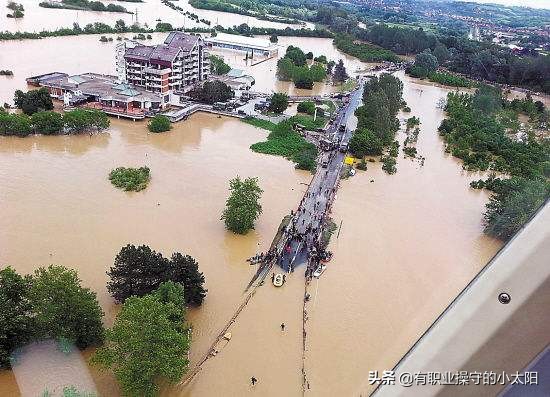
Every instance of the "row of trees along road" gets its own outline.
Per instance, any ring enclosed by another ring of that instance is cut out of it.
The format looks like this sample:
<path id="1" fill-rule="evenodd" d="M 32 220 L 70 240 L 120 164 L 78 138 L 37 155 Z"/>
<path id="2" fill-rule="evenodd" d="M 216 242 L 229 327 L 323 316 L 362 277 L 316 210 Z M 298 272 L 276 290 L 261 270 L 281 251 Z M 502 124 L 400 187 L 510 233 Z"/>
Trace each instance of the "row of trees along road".
<path id="1" fill-rule="evenodd" d="M 363 105 L 357 108 L 355 113 L 358 120 L 357 128 L 354 132 L 350 141 L 349 150 L 355 156 L 361 158 L 367 155 L 382 155 L 387 147 L 393 149 L 388 151 L 389 157 L 397 156 L 395 135 L 399 128 L 399 121 L 396 116 L 402 104 L 403 84 L 399 79 L 389 74 L 383 74 L 379 77 L 374 77 L 365 84 L 363 95 Z M 394 172 L 394 167 L 388 167 Z M 391 159 L 384 160 L 389 163 Z"/>

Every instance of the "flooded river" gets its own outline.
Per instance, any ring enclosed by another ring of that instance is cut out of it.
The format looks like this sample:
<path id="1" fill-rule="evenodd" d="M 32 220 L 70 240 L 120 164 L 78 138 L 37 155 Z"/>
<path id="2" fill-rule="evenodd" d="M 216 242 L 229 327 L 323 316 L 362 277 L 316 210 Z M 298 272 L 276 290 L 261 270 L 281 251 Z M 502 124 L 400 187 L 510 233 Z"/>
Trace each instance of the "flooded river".
<path id="1" fill-rule="evenodd" d="M 71 37 L 57 37 L 38 40 L 8 41 L 0 42 L 0 68 L 14 71 L 14 76 L 0 76 L 0 104 L 13 102 L 13 92 L 17 89 L 26 90 L 25 79 L 31 76 L 57 71 L 72 74 L 91 72 L 115 75 L 115 49 L 118 42 L 99 43 L 100 35 L 82 35 Z M 368 67 L 355 58 L 339 52 L 329 39 L 298 37 L 279 37 L 279 56 L 253 66 L 244 61 L 244 53 L 229 51 L 213 51 L 216 55 L 221 55 L 230 66 L 244 70 L 255 78 L 256 83 L 251 89 L 265 93 L 278 92 L 287 92 L 292 95 L 311 95 L 337 91 L 337 87 L 322 83 L 316 83 L 313 90 L 297 90 L 292 83 L 280 81 L 275 76 L 278 59 L 284 55 L 287 46 L 291 44 L 307 51 L 311 50 L 315 56 L 324 55 L 333 60 L 342 59 L 350 75 L 354 75 L 356 71 Z M 163 42 L 167 33 L 154 33 L 151 40 L 144 41 L 145 44 L 155 44 Z M 120 36 L 132 39 L 133 34 L 124 34 Z M 106 35 L 116 38 L 117 35 Z"/>
<path id="2" fill-rule="evenodd" d="M 17 2 L 24 6 L 24 17 L 19 19 L 6 18 L 7 10 L 6 6 L 10 0 L 0 0 L 0 31 L 39 32 L 43 30 L 54 30 L 60 28 L 71 28 L 75 22 L 82 27 L 89 23 L 101 22 L 113 26 L 115 22 L 120 19 L 124 20 L 127 25 L 131 25 L 136 22 L 143 26 L 153 28 L 160 21 L 170 23 L 175 27 L 182 27 L 189 28 L 196 27 L 207 28 L 219 25 L 230 27 L 244 23 L 256 27 L 270 27 L 283 29 L 290 25 L 262 20 L 244 15 L 206 10 L 196 9 L 190 6 L 187 0 L 178 0 L 173 3 L 182 8 L 184 12 L 188 11 L 197 15 L 200 19 L 204 19 L 211 22 L 210 26 L 187 17 L 165 5 L 159 0 L 145 0 L 141 3 L 109 1 L 104 2 L 105 5 L 110 4 L 122 5 L 131 13 L 117 13 L 44 8 L 39 6 L 40 0 L 18 0 Z"/>
<path id="3" fill-rule="evenodd" d="M 256 154 L 249 150 L 249 144 L 265 139 L 266 132 L 232 119 L 198 114 L 164 134 L 148 134 L 144 123 L 113 120 L 108 132 L 93 136 L 30 137 L 24 138 L 0 137 L 0 262 L 27 274 L 40 265 L 55 263 L 77 269 L 84 284 L 95 291 L 111 325 L 116 309 L 106 290 L 106 272 L 120 248 L 127 243 L 146 244 L 168 256 L 175 250 L 195 256 L 205 274 L 209 293 L 202 308 L 190 311 L 189 319 L 193 326 L 192 364 L 201 358 L 243 298 L 243 289 L 255 270 L 244 259 L 267 249 L 282 217 L 298 204 L 311 174 L 294 170 L 291 163 L 281 158 Z M 332 214 L 341 229 L 330 245 L 335 255 L 322 279 L 312 282 L 305 366 L 312 396 L 367 394 L 371 389 L 367 382 L 368 371 L 390 369 L 501 245 L 482 234 L 481 217 L 487 194 L 469 189 L 468 182 L 477 177 L 461 170 L 461 165 L 445 153 L 436 130 L 443 116 L 435 103 L 448 92 L 442 88 L 419 84 L 402 75 L 405 99 L 422 124 L 417 149 L 427 159 L 424 166 L 399 156 L 396 175 L 385 175 L 377 162 L 341 184 Z M 279 290 L 267 283 L 261 287 L 234 324 L 230 343 L 219 345 L 220 354 L 206 362 L 198 376 L 184 388 L 164 388 L 164 396 L 201 396 L 223 395 L 301 396 L 303 270 L 298 269 Z M 25 76 L 52 71 L 113 73 L 112 43 L 100 44 L 97 36 L 0 43 L 0 69 L 6 65 L 16 73 L 12 80 L 0 80 L 0 101 L 9 101 L 15 88 L 24 88 Z M 219 218 L 228 192 L 227 181 L 236 175 L 259 177 L 263 191 L 263 209 L 256 230 L 243 237 L 226 232 Z M 40 379 L 55 378 L 59 384 L 71 383 L 75 371 L 49 373 L 50 365 L 0 373 L 0 395 L 18 395 L 18 389 L 32 396 L 41 391 Z M 147 189 L 138 193 L 124 193 L 112 187 L 106 177 L 114 166 L 150 166 L 153 179 Z M 350 73 L 362 65 L 357 60 L 338 54 L 327 39 L 280 38 L 280 44 L 290 43 L 330 58 L 344 57 Z M 256 77 L 258 89 L 265 92 L 294 89 L 274 78 L 275 59 L 247 69 Z M 99 393 L 107 397 L 119 394 L 112 376 L 90 372 Z M 317 85 L 318 93 L 336 89 L 329 85 Z M 260 380 L 253 390 L 249 383 L 251 375 Z M 231 65 L 241 67 L 235 55 Z"/>

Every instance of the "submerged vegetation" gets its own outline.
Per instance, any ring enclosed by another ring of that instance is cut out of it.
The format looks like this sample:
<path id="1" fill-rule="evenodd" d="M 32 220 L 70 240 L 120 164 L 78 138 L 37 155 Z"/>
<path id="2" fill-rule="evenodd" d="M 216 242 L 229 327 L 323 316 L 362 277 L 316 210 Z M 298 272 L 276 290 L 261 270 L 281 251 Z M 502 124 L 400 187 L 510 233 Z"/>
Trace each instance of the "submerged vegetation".
<path id="1" fill-rule="evenodd" d="M 130 244 L 121 249 L 117 255 L 113 265 L 107 273 L 110 278 L 106 288 L 116 301 L 122 303 L 132 296 L 144 296 L 156 290 L 164 282 L 180 283 L 185 288 L 185 304 L 198 306 L 202 304 L 207 291 L 204 287 L 205 278 L 199 270 L 197 261 L 190 256 L 175 252 L 169 259 L 145 245 L 136 247 Z M 138 274 L 140 280 L 136 279 Z"/>
<path id="2" fill-rule="evenodd" d="M 354 36 L 342 33 L 335 36 L 334 40 L 334 44 L 340 51 L 358 58 L 359 59 L 364 62 L 379 62 L 383 61 L 398 62 L 399 60 L 398 56 L 393 52 L 375 45 L 358 41 Z"/>
<path id="3" fill-rule="evenodd" d="M 307 115 L 297 115 L 276 125 L 272 123 L 268 124 L 253 118 L 248 118 L 244 121 L 261 128 L 265 128 L 271 131 L 266 141 L 256 143 L 250 146 L 252 150 L 259 153 L 282 156 L 296 163 L 296 168 L 305 170 L 314 171 L 316 167 L 316 160 L 318 153 L 317 149 L 315 145 L 307 141 L 297 132 L 293 128 L 293 124 L 299 124 L 310 130 L 323 125 L 327 121 L 320 117 L 314 122 L 312 117 Z"/>
<path id="4" fill-rule="evenodd" d="M 226 202 L 226 207 L 223 212 L 221 218 L 224 222 L 227 229 L 238 234 L 245 234 L 252 229 L 254 229 L 254 223 L 262 212 L 262 207 L 259 201 L 263 192 L 258 183 L 258 179 L 250 177 L 243 180 L 238 176 L 230 180 L 229 185 L 230 195 Z"/>
<path id="5" fill-rule="evenodd" d="M 158 396 L 160 383 L 176 383 L 188 369 L 188 356 L 191 340 L 190 329 L 185 323 L 184 289 L 181 284 L 166 281 L 150 294 L 141 297 L 133 296 L 125 301 L 111 328 L 107 331 L 106 344 L 96 351 L 91 362 L 100 368 L 112 370 L 124 394 L 128 396 Z"/>
<path id="6" fill-rule="evenodd" d="M 358 108 L 355 113 L 358 120 L 357 128 L 354 132 L 350 141 L 349 150 L 354 156 L 361 158 L 367 155 L 383 155 L 386 150 L 388 154 L 382 157 L 383 169 L 390 174 L 396 173 L 396 163 L 395 158 L 398 152 L 398 143 L 394 141 L 395 135 L 399 128 L 399 121 L 396 117 L 402 103 L 403 84 L 399 79 L 389 74 L 382 74 L 379 78 L 375 77 L 365 84 L 363 95 L 363 105 Z"/>
<path id="7" fill-rule="evenodd" d="M 156 115 L 149 121 L 148 126 L 149 131 L 153 132 L 154 133 L 159 133 L 168 131 L 172 129 L 172 126 L 170 120 L 167 116 L 161 115 Z"/>
<path id="8" fill-rule="evenodd" d="M 307 63 L 308 59 L 313 59 L 313 53 L 309 58 L 300 48 L 292 46 L 288 46 L 284 57 L 277 62 L 277 75 L 280 80 L 287 81 L 293 81 L 295 86 L 298 88 L 307 89 L 312 89 L 315 82 L 323 81 L 327 75 L 327 71 L 325 65 L 322 61 L 313 61 L 310 67 Z"/>
<path id="9" fill-rule="evenodd" d="M 473 188 L 487 188 L 495 193 L 487 205 L 484 217 L 486 233 L 504 240 L 509 239 L 549 197 L 550 187 L 548 180 L 550 176 L 550 146 L 548 138 L 539 139 L 533 130 L 527 129 L 518 134 L 508 128 L 510 117 L 517 119 L 518 114 L 528 109 L 532 120 L 547 126 L 550 115 L 542 103 L 533 102 L 531 98 L 509 102 L 503 98 L 500 90 L 485 85 L 476 90 L 475 94 L 449 93 L 446 106 L 447 116 L 440 125 L 439 131 L 447 144 L 447 151 L 464 161 L 463 167 L 468 170 L 488 170 L 508 176 L 510 179 L 501 179 L 493 175 L 486 181 L 477 181 L 472 183 Z"/>
<path id="10" fill-rule="evenodd" d="M 51 265 L 47 267 L 40 267 L 31 275 L 23 277 L 9 267 L 0 270 L 0 304 L 2 308 L 0 316 L 0 368 L 10 368 L 17 358 L 16 350 L 31 342 L 52 339 L 59 342 L 64 341 L 81 349 L 99 345 L 104 340 L 104 332 L 101 319 L 103 315 L 95 294 L 88 288 L 82 287 L 76 271 L 60 266 Z"/>
<path id="11" fill-rule="evenodd" d="M 17 3 L 13 1 L 9 1 L 6 7 L 11 10 L 12 10 L 12 13 L 8 13 L 6 16 L 9 18 L 13 18 L 15 19 L 22 18 L 24 15 L 24 6 L 21 4 Z"/>
<path id="12" fill-rule="evenodd" d="M 24 114 L 10 113 L 0 110 L 0 135 L 8 136 L 12 135 L 21 137 L 25 137 L 34 134 L 54 135 L 59 134 L 75 134 L 94 131 L 100 131 L 109 127 L 110 121 L 104 112 L 97 110 L 89 109 L 91 110 L 76 109 L 62 114 L 52 111 L 39 111 L 33 114 L 30 117 Z"/>
<path id="13" fill-rule="evenodd" d="M 226 63 L 222 57 L 212 54 L 211 53 L 209 57 L 211 66 L 211 72 L 215 74 L 216 75 L 223 75 L 228 73 L 231 69 L 231 67 Z"/>
<path id="14" fill-rule="evenodd" d="M 48 1 L 40 2 L 39 7 L 50 8 L 80 10 L 100 11 L 107 12 L 115 12 L 128 13 L 128 11 L 123 7 L 119 5 L 111 4 L 106 5 L 99 1 L 77 0 L 61 0 L 61 2 L 52 2 Z"/>
<path id="15" fill-rule="evenodd" d="M 128 191 L 140 191 L 146 188 L 148 183 L 150 180 L 150 171 L 148 167 L 132 168 L 118 167 L 110 172 L 109 179 L 115 187 Z"/>

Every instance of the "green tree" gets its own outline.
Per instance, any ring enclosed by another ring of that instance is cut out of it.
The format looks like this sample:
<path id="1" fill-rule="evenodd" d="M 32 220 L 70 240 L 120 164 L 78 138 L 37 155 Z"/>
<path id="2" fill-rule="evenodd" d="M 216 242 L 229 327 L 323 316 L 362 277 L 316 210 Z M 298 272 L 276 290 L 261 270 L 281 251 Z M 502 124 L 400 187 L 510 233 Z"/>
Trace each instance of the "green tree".
<path id="1" fill-rule="evenodd" d="M 333 76 L 333 80 L 340 83 L 346 81 L 349 77 L 346 70 L 342 60 L 341 58 L 335 66 Z"/>
<path id="2" fill-rule="evenodd" d="M 243 180 L 238 176 L 230 181 L 230 189 L 231 193 L 226 203 L 226 207 L 223 212 L 221 219 L 225 221 L 226 228 L 238 234 L 245 234 L 250 230 L 254 228 L 254 223 L 262 212 L 262 208 L 259 202 L 263 190 L 259 187 L 257 178 L 247 178 Z"/>
<path id="3" fill-rule="evenodd" d="M 26 115 L 31 115 L 39 111 L 49 110 L 53 110 L 53 103 L 50 94 L 46 88 L 41 88 L 37 90 L 32 90 L 25 93 L 20 90 L 15 91 L 14 102 L 16 107 L 22 110 Z"/>
<path id="4" fill-rule="evenodd" d="M 202 87 L 198 87 L 189 92 L 189 96 L 196 100 L 200 102 L 211 104 L 218 102 L 224 102 L 234 97 L 234 92 L 228 85 L 221 81 L 216 80 L 214 81 L 208 81 L 203 84 Z"/>
<path id="5" fill-rule="evenodd" d="M 380 138 L 374 133 L 368 129 L 357 129 L 353 134 L 349 144 L 349 149 L 352 154 L 357 157 L 363 157 L 366 155 L 380 155 L 382 152 L 383 144 Z"/>
<path id="6" fill-rule="evenodd" d="M 118 20 L 117 20 L 114 27 L 117 32 L 125 32 L 127 31 L 127 27 L 124 20 L 120 19 Z"/>
<path id="7" fill-rule="evenodd" d="M 312 89 L 314 85 L 314 81 L 309 69 L 306 65 L 302 67 L 296 67 L 293 72 L 293 81 L 296 88 L 305 89 Z"/>
<path id="8" fill-rule="evenodd" d="M 319 82 L 323 81 L 326 77 L 326 71 L 325 67 L 321 64 L 316 63 L 312 65 L 309 69 L 310 75 L 313 81 Z"/>
<path id="9" fill-rule="evenodd" d="M 231 69 L 229 65 L 225 63 L 224 59 L 218 56 L 212 54 L 210 55 L 211 69 L 212 73 L 216 74 L 217 75 L 223 75 L 228 73 Z"/>
<path id="10" fill-rule="evenodd" d="M 29 136 L 32 132 L 32 128 L 30 118 L 26 115 L 12 114 L 2 111 L 0 114 L 0 135 L 14 135 L 22 137 Z"/>
<path id="11" fill-rule="evenodd" d="M 158 133 L 168 131 L 172 129 L 172 126 L 170 120 L 167 116 L 158 114 L 159 115 L 156 115 L 149 121 L 148 126 L 149 131 L 153 132 L 154 133 Z"/>
<path id="12" fill-rule="evenodd" d="M 29 281 L 18 274 L 10 267 L 6 267 L 0 271 L 0 368 L 11 368 L 11 356 L 14 351 L 31 341 L 34 333 L 34 323 L 32 307 L 28 297 Z"/>
<path id="13" fill-rule="evenodd" d="M 492 87 L 487 85 L 481 85 L 476 91 L 473 97 L 472 103 L 473 107 L 481 111 L 485 114 L 491 114 L 501 110 L 502 106 L 502 94 L 499 88 Z"/>
<path id="14" fill-rule="evenodd" d="M 327 74 L 332 75 L 334 66 L 335 66 L 335 62 L 332 60 L 327 63 Z"/>
<path id="15" fill-rule="evenodd" d="M 293 79 L 292 78 L 294 73 L 295 66 L 290 58 L 286 57 L 282 57 L 284 58 L 279 59 L 277 63 L 277 77 L 281 80 L 285 81 L 289 81 Z"/>
<path id="16" fill-rule="evenodd" d="M 450 56 L 450 55 L 449 51 L 445 45 L 440 42 L 438 42 L 435 47 L 433 53 L 433 55 L 437 58 L 438 62 L 440 65 L 446 62 Z"/>
<path id="17" fill-rule="evenodd" d="M 416 55 L 414 65 L 415 68 L 422 71 L 422 74 L 426 74 L 421 76 L 416 77 L 425 77 L 429 74 L 436 71 L 439 65 L 438 60 L 429 50 L 426 50 Z"/>
<path id="18" fill-rule="evenodd" d="M 287 48 L 285 55 L 285 57 L 290 59 L 295 66 L 302 66 L 306 65 L 307 61 L 307 58 L 303 51 L 299 48 L 291 45 Z"/>
<path id="19" fill-rule="evenodd" d="M 129 244 L 121 249 L 115 260 L 113 265 L 107 273 L 111 279 L 107 285 L 107 289 L 117 302 L 123 302 L 131 296 L 143 296 L 157 289 L 163 282 L 170 281 L 182 284 L 185 289 L 185 300 L 188 305 L 201 305 L 207 291 L 204 287 L 204 275 L 198 270 L 198 264 L 195 259 L 188 255 L 183 255 L 179 253 L 174 253 L 170 260 L 164 257 L 147 246 L 143 245 L 138 247 Z"/>
<path id="20" fill-rule="evenodd" d="M 183 299 L 183 288 L 173 283 L 169 285 L 162 284 L 154 294 L 141 297 L 131 297 L 126 300 L 111 329 L 107 331 L 106 342 L 92 357 L 92 364 L 104 369 L 109 369 L 113 371 L 125 395 L 129 396 L 146 397 L 158 395 L 160 382 L 176 383 L 187 370 L 189 363 L 187 357 L 190 345 L 190 333 L 185 326 L 185 310 L 181 303 Z"/>
<path id="21" fill-rule="evenodd" d="M 328 61 L 325 55 L 321 55 L 319 56 L 314 58 L 314 61 L 320 63 L 327 64 Z"/>
<path id="22" fill-rule="evenodd" d="M 166 273 L 169 268 L 169 261 L 159 253 L 144 245 L 138 247 L 129 244 L 123 247 L 115 259 L 114 264 L 107 273 L 111 279 L 106 286 L 109 292 L 117 302 L 123 302 L 131 296 L 143 296 L 157 289 L 161 282 L 166 281 Z"/>
<path id="23" fill-rule="evenodd" d="M 31 117 L 31 122 L 35 133 L 49 135 L 58 134 L 62 132 L 64 127 L 63 115 L 53 111 L 42 111 L 34 113 Z"/>
<path id="24" fill-rule="evenodd" d="M 303 101 L 305 102 L 300 102 L 297 107 L 297 111 L 301 113 L 305 113 L 311 115 L 315 114 L 315 109 L 316 107 L 314 102 L 310 101 Z"/>
<path id="25" fill-rule="evenodd" d="M 205 278 L 202 272 L 199 271 L 198 263 L 195 259 L 188 255 L 183 255 L 180 253 L 174 253 L 171 258 L 169 271 L 170 275 L 170 280 L 178 282 L 184 286 L 185 294 L 185 303 L 189 305 L 201 305 L 206 295 L 207 291 L 204 287 Z"/>
<path id="26" fill-rule="evenodd" d="M 274 93 L 271 97 L 270 99 L 269 108 L 270 111 L 280 114 L 284 112 L 287 109 L 288 105 L 288 95 L 284 93 Z"/>
<path id="27" fill-rule="evenodd" d="M 278 38 L 276 34 L 272 34 L 270 37 L 270 42 L 272 43 L 276 43 L 278 42 Z"/>
<path id="28" fill-rule="evenodd" d="M 31 277 L 31 285 L 29 293 L 29 298 L 34 311 L 37 330 L 37 336 L 45 338 L 64 338 L 73 342 L 81 349 L 99 344 L 103 341 L 104 333 L 101 319 L 103 313 L 96 298 L 96 294 L 89 289 L 81 286 L 77 273 L 62 266 L 51 265 L 47 268 L 39 267 Z"/>
<path id="29" fill-rule="evenodd" d="M 113 185 L 126 191 L 140 191 L 146 188 L 148 183 L 150 180 L 150 169 L 147 167 L 134 168 L 118 167 L 112 170 L 109 175 L 109 179 Z"/>
<path id="30" fill-rule="evenodd" d="M 550 191 L 549 184 L 539 180 L 522 180 L 518 189 L 505 192 L 499 192 L 492 196 L 486 206 L 486 211 L 484 215 L 485 228 L 485 232 L 490 235 L 496 237 L 505 241 L 511 238 L 530 218 L 536 211 L 548 198 Z"/>
<path id="31" fill-rule="evenodd" d="M 91 109 L 76 109 L 71 111 L 65 112 L 63 118 L 66 130 L 71 133 L 80 133 L 91 130 L 95 130 L 99 131 L 108 128 L 110 124 L 110 121 L 105 113 L 99 110 Z"/>

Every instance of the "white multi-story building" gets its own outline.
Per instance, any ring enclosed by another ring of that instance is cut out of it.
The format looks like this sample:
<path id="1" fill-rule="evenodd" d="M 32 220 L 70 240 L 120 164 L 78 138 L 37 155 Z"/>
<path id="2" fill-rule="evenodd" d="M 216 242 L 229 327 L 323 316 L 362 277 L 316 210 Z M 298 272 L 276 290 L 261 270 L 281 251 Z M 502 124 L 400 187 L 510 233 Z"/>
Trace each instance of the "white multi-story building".
<path id="1" fill-rule="evenodd" d="M 133 43 L 126 43 L 117 49 L 117 70 L 120 80 L 135 86 L 145 88 L 145 90 L 159 94 L 165 103 L 170 101 L 170 94 L 174 92 L 188 92 L 198 83 L 207 79 L 210 72 L 209 55 L 203 39 L 198 36 L 176 31 L 170 33 L 162 45 L 149 46 Z"/>

